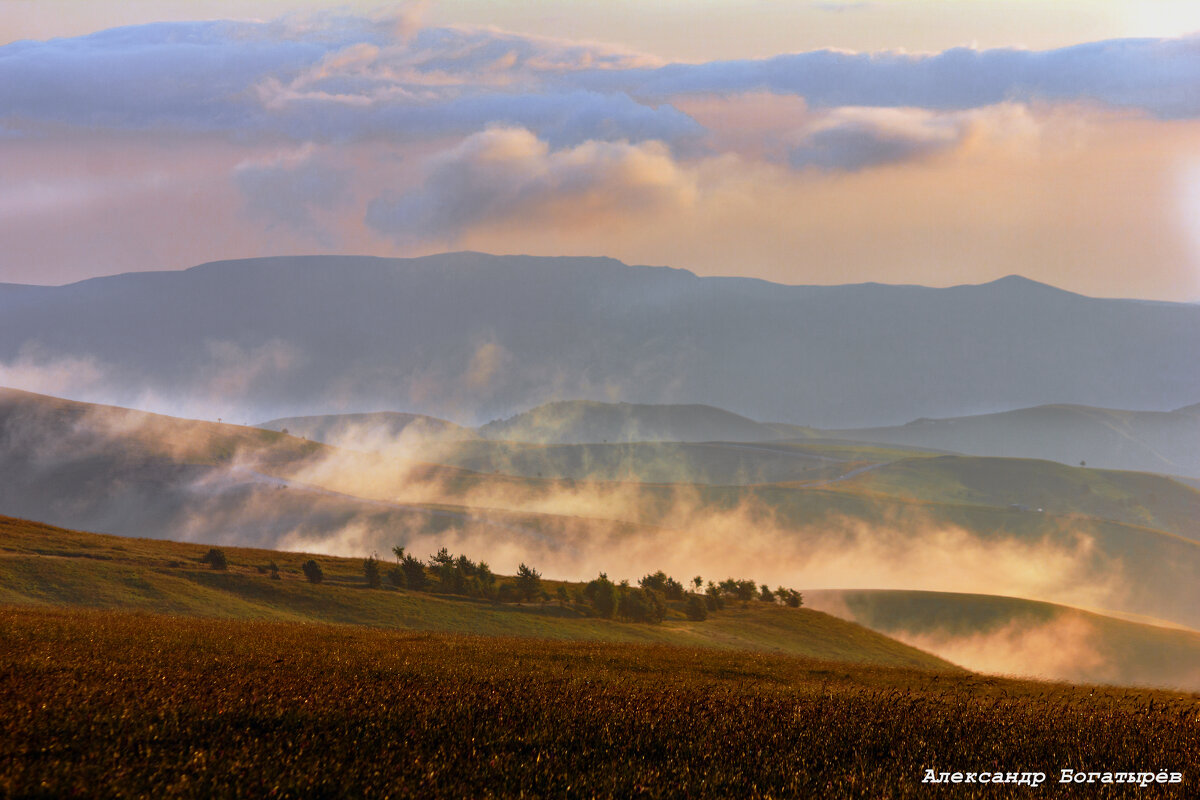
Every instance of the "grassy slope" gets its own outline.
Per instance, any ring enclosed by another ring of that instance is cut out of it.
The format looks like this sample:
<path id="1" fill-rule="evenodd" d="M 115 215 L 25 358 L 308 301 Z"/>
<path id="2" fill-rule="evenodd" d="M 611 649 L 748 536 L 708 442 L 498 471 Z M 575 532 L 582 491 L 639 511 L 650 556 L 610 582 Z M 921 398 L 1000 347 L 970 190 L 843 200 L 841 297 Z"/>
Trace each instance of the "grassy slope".
<path id="1" fill-rule="evenodd" d="M 815 611 L 752 603 L 744 609 L 732 606 L 702 622 L 690 622 L 677 613 L 659 626 L 637 625 L 590 618 L 555 604 L 500 604 L 390 589 L 369 590 L 362 579 L 361 560 L 318 556 L 327 580 L 317 587 L 302 578 L 299 567 L 310 555 L 238 548 L 223 548 L 231 565 L 227 572 L 212 571 L 198 561 L 209 548 L 202 545 L 81 533 L 0 516 L 0 603 L 23 605 L 59 605 L 127 609 L 230 618 L 329 622 L 465 633 L 619 642 L 652 642 L 792 653 L 835 660 L 928 668 L 949 668 L 946 662 L 861 627 Z M 273 561 L 279 566 L 283 580 L 274 581 L 256 569 Z"/>
<path id="2" fill-rule="evenodd" d="M 1183 773 L 1185 784 L 1086 792 L 1087 796 L 1183 797 L 1193 789 L 1200 760 L 1197 696 L 1022 682 L 932 671 L 840 665 L 794 657 L 688 648 L 452 636 L 334 626 L 202 619 L 70 609 L 18 609 L 0 607 L 0 793 L 6 796 L 286 797 L 693 797 L 916 798 L 945 793 L 949 797 L 1026 798 L 1034 794 L 1056 796 L 1057 769 L 1168 770 Z M 1050 776 L 1039 791 L 1010 783 L 979 788 L 922 785 L 923 770 L 1034 771 Z"/>
<path id="3" fill-rule="evenodd" d="M 529 478 L 556 478 L 582 480 L 739 485 L 793 481 L 812 482 L 832 480 L 860 467 L 912 457 L 920 451 L 902 448 L 830 442 L 706 442 L 702 443 L 648 442 L 609 444 L 537 444 L 497 441 L 475 441 L 428 448 L 422 455 L 429 460 L 482 473 L 498 473 Z"/>

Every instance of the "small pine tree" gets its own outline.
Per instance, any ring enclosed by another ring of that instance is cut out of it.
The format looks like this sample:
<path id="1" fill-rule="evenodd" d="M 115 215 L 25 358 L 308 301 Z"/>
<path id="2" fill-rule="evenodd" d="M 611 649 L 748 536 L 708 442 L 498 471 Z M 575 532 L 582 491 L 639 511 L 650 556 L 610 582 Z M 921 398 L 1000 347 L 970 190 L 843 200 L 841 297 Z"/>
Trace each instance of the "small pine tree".
<path id="1" fill-rule="evenodd" d="M 707 619 L 708 613 L 708 609 L 705 599 L 696 594 L 690 594 L 685 609 L 685 613 L 688 619 L 694 621 L 703 621 Z"/>
<path id="2" fill-rule="evenodd" d="M 520 563 L 515 581 L 515 588 L 519 598 L 529 601 L 538 597 L 542 594 L 541 583 L 541 573 L 523 563 Z"/>
<path id="3" fill-rule="evenodd" d="M 418 559 L 409 554 L 402 557 L 400 567 L 404 574 L 406 584 L 408 588 L 415 590 L 422 590 L 428 585 L 428 578 L 426 573 L 424 564 Z"/>
<path id="4" fill-rule="evenodd" d="M 379 588 L 381 584 L 381 579 L 378 561 L 373 555 L 363 561 L 363 570 L 367 583 L 370 588 Z"/>
<path id="5" fill-rule="evenodd" d="M 302 571 L 310 583 L 317 584 L 323 582 L 323 572 L 319 564 L 314 560 L 310 559 L 302 564 Z"/>

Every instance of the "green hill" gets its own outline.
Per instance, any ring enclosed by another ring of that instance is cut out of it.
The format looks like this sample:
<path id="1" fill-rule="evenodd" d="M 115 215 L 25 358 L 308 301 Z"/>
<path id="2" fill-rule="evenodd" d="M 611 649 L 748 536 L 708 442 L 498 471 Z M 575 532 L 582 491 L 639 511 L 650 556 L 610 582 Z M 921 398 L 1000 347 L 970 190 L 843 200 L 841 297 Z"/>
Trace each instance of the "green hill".
<path id="1" fill-rule="evenodd" d="M 390 628 L 553 639 L 659 643 L 787 653 L 854 663 L 936 669 L 952 668 L 947 662 L 857 625 L 820 612 L 752 602 L 743 607 L 733 604 L 702 622 L 689 622 L 678 609 L 659 625 L 634 624 L 589 617 L 569 605 L 554 603 L 499 603 L 388 588 L 368 589 L 360 560 L 246 548 L 222 548 L 230 564 L 226 571 L 213 570 L 200 560 L 210 548 L 205 545 L 94 534 L 62 529 L 0 516 L 0 600 L 1 604 L 122 609 L 210 617 L 343 623 Z M 312 557 L 319 561 L 326 577 L 322 584 L 312 585 L 302 576 L 301 564 Z M 273 561 L 281 577 L 273 581 L 267 569 Z M 547 585 L 552 592 L 560 583 L 548 580 Z"/>

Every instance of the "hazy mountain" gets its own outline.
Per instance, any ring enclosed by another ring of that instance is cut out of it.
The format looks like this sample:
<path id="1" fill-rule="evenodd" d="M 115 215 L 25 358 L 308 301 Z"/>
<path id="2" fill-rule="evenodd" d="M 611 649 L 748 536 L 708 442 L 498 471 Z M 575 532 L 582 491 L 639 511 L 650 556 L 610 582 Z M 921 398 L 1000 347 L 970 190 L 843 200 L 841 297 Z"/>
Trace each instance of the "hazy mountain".
<path id="1" fill-rule="evenodd" d="M 1054 403 L 1077 403 L 1136 409 L 1184 406 L 1200 398 L 1200 306 L 1089 298 L 1014 277 L 982 285 L 939 289 L 886 285 L 787 286 L 744 278 L 702 278 L 684 270 L 633 266 L 602 258 L 542 258 L 456 253 L 413 259 L 350 257 L 287 257 L 218 262 L 183 271 L 125 274 L 56 287 L 0 286 L 0 381 L 23 386 L 68 386 L 71 396 L 133 405 L 149 396 L 169 402 L 209 403 L 242 419 L 293 416 L 356 408 L 402 409 L 470 422 L 503 417 L 556 398 L 618 399 L 634 403 L 702 403 L 754 418 L 832 428 L 895 424 L 921 416 L 946 417 Z"/>
<path id="2" fill-rule="evenodd" d="M 1051 460 L 1069 464 L 1085 462 L 1088 466 L 1175 474 L 1200 478 L 1200 405 L 1193 405 L 1170 412 L 1128 411 L 1073 405 L 1050 405 L 993 414 L 944 419 L 921 419 L 896 427 L 827 431 L 829 437 L 948 450 L 967 454 Z"/>
<path id="3" fill-rule="evenodd" d="M 478 436 L 473 430 L 442 419 L 424 415 L 396 412 L 373 412 L 369 413 L 339 414 L 281 418 L 257 424 L 259 428 L 287 433 L 291 435 L 338 446 L 360 449 L 372 449 L 401 442 L 421 443 L 435 441 L 473 440 Z"/>
<path id="4" fill-rule="evenodd" d="M 720 441 L 751 442 L 781 438 L 774 428 L 730 412 L 706 405 L 659 405 L 578 401 L 564 401 L 549 403 L 506 419 L 494 421 L 479 428 L 479 435 L 489 439 L 544 443 L 590 443 L 656 441 L 679 442 Z"/>

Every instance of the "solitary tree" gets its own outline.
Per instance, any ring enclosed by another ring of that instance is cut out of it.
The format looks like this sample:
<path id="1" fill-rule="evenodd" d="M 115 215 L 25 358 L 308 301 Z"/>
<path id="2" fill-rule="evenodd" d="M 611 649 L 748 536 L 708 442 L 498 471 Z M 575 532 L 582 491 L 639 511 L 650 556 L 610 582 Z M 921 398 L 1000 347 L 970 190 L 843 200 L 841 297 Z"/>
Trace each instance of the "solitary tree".
<path id="1" fill-rule="evenodd" d="M 302 570 L 308 581 L 314 584 L 320 584 L 323 580 L 323 572 L 318 563 L 314 560 L 310 559 L 302 564 Z"/>
<path id="2" fill-rule="evenodd" d="M 227 560 L 223 551 L 217 548 L 211 548 L 201 560 L 209 565 L 213 570 L 227 570 Z"/>

